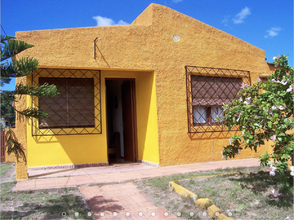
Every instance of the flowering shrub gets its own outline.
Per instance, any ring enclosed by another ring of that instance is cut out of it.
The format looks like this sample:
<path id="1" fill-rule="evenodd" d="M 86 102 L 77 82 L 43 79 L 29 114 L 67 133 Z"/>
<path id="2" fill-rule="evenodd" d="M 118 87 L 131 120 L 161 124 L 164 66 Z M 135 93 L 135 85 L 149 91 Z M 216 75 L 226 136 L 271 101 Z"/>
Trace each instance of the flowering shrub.
<path id="1" fill-rule="evenodd" d="M 266 82 L 259 79 L 251 87 L 243 84 L 239 93 L 240 98 L 232 101 L 234 102 L 223 105 L 224 113 L 224 123 L 230 130 L 234 124 L 239 126 L 240 133 L 232 136 L 228 146 L 224 147 L 223 156 L 225 159 L 233 157 L 244 148 L 248 148 L 257 151 L 258 146 L 263 145 L 265 140 L 272 140 L 273 153 L 270 154 L 267 152 L 260 157 L 261 165 L 268 166 L 270 160 L 273 160 L 273 164 L 271 167 L 271 175 L 275 175 L 275 171 L 282 172 L 288 170 L 288 162 L 290 158 L 293 166 L 293 151 L 294 146 L 293 139 L 293 117 L 294 81 L 294 69 L 288 65 L 287 56 L 283 55 L 273 58 L 276 69 Z M 291 170 L 291 175 L 294 175 L 294 168 L 292 165 Z"/>

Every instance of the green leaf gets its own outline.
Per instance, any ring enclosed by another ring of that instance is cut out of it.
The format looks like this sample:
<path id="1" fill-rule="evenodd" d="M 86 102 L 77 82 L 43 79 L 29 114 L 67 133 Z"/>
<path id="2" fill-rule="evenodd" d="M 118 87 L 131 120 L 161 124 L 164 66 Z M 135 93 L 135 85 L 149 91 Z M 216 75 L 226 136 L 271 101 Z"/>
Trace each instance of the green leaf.
<path id="1" fill-rule="evenodd" d="M 260 145 L 264 145 L 266 143 L 262 140 L 260 140 L 259 143 Z"/>
<path id="2" fill-rule="evenodd" d="M 48 83 L 44 83 L 44 84 L 38 87 L 26 85 L 20 84 L 19 83 L 16 87 L 15 94 L 22 95 L 30 95 L 40 97 L 53 97 L 59 94 L 56 86 L 52 84 L 50 86 Z"/>
<path id="3" fill-rule="evenodd" d="M 1 42 L 2 44 L 6 42 L 7 40 L 11 40 L 15 39 L 15 37 L 7 35 L 5 35 L 1 34 Z"/>
<path id="4" fill-rule="evenodd" d="M 250 89 L 248 88 L 240 91 L 239 94 L 243 100 L 251 96 L 251 105 L 245 105 L 240 101 L 233 101 L 232 105 L 228 106 L 224 115 L 226 124 L 230 124 L 233 128 L 234 125 L 240 125 L 239 129 L 242 133 L 244 148 L 249 148 L 252 150 L 257 150 L 258 146 L 262 145 L 266 142 L 263 140 L 269 140 L 276 136 L 276 141 L 272 144 L 273 150 L 271 157 L 279 167 L 279 171 L 286 169 L 288 160 L 293 153 L 294 146 L 293 139 L 294 138 L 293 133 L 294 123 L 293 121 L 294 91 L 285 91 L 289 88 L 289 84 L 294 85 L 294 69 L 288 65 L 287 56 L 281 55 L 281 57 L 275 61 L 276 66 L 280 66 L 280 68 L 276 69 L 266 82 L 252 85 Z M 261 156 L 261 163 L 267 164 L 270 158 L 268 154 Z M 274 106 L 286 106 L 286 108 L 282 110 L 278 110 L 271 108 Z M 242 114 L 242 119 L 238 123 L 236 120 L 235 114 Z M 287 85 L 283 85 L 281 82 L 288 81 Z M 262 92 L 258 90 L 262 88 Z"/>
<path id="5" fill-rule="evenodd" d="M 33 73 L 32 72 L 32 71 L 37 69 L 38 61 L 38 60 L 29 57 L 25 57 L 18 60 L 13 60 L 13 63 L 9 63 L 9 65 L 3 66 L 1 66 L 1 72 L 2 76 L 7 77 L 18 77 L 25 76 Z"/>
<path id="6" fill-rule="evenodd" d="M 258 128 L 262 128 L 262 126 L 258 123 L 254 123 L 254 126 Z"/>
<path id="7" fill-rule="evenodd" d="M 18 40 L 9 40 L 8 43 L 8 50 L 9 50 L 7 54 L 10 57 L 8 58 L 13 57 L 17 54 L 29 48 L 35 47 L 34 46 L 34 45 L 26 43 L 26 42 Z"/>
<path id="8" fill-rule="evenodd" d="M 28 108 L 22 111 L 16 111 L 20 114 L 23 115 L 27 118 L 31 118 L 32 117 L 38 119 L 44 119 L 48 117 L 48 113 L 45 112 L 40 110 L 37 108 Z"/>

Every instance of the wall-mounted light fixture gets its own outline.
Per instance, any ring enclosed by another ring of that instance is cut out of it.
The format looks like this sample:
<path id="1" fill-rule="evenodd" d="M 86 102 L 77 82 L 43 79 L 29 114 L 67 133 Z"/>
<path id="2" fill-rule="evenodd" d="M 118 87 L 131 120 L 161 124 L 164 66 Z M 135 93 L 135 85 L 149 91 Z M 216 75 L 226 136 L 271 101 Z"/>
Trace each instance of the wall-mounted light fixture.
<path id="1" fill-rule="evenodd" d="M 173 35 L 173 39 L 176 43 L 177 42 L 180 40 L 180 37 L 177 35 Z"/>
<path id="2" fill-rule="evenodd" d="M 96 42 L 98 39 L 98 37 L 96 37 L 93 42 L 93 58 L 96 59 Z"/>

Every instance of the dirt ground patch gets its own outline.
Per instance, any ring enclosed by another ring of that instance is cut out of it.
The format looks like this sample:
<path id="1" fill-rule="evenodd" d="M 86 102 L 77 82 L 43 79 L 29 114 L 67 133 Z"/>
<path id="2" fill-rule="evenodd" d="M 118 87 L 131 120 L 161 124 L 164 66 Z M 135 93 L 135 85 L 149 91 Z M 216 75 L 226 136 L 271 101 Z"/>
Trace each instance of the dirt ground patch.
<path id="1" fill-rule="evenodd" d="M 15 163 L 0 163 L 0 183 L 9 182 L 15 181 Z"/>

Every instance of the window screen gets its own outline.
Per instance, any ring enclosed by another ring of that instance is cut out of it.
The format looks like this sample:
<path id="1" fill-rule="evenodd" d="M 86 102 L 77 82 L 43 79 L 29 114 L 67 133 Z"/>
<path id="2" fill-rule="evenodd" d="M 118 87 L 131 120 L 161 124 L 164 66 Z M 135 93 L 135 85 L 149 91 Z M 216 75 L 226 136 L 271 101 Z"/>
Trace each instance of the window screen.
<path id="1" fill-rule="evenodd" d="M 228 129 L 223 126 L 221 118 L 225 115 L 222 108 L 223 104 L 231 102 L 234 98 L 238 98 L 237 94 L 243 84 L 247 84 L 250 85 L 250 75 L 248 71 L 227 69 L 191 66 L 186 66 L 186 75 L 187 97 L 188 133 L 200 133 L 210 131 L 224 131 Z"/>
<path id="2" fill-rule="evenodd" d="M 42 86 L 45 82 L 56 85 L 57 89 L 60 94 L 54 97 L 39 97 L 39 108 L 49 114 L 49 117 L 44 120 L 40 124 L 40 128 L 46 127 L 47 128 L 56 128 L 79 127 L 95 127 L 94 106 L 94 80 L 91 78 L 39 78 L 39 82 Z"/>

